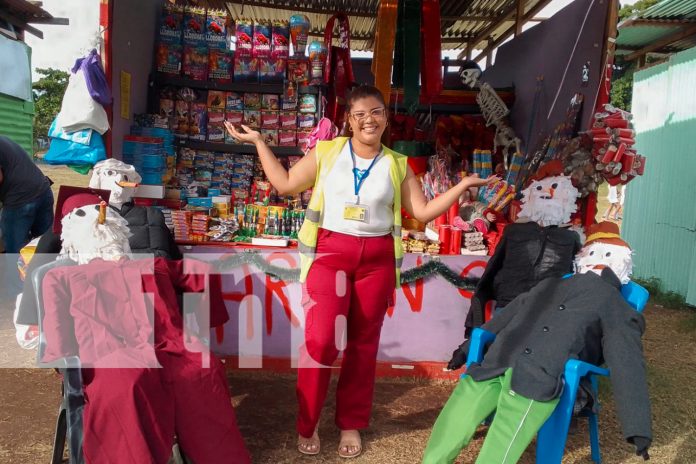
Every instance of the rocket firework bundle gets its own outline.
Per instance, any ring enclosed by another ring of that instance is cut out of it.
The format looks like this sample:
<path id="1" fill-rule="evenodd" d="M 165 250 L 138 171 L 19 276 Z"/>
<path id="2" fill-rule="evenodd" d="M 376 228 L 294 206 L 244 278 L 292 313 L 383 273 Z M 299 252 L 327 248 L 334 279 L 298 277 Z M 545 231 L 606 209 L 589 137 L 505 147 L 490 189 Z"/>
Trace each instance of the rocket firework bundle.
<path id="1" fill-rule="evenodd" d="M 645 158 L 637 153 L 633 147 L 635 143 L 635 133 L 632 123 L 632 114 L 607 104 L 602 112 L 596 113 L 594 126 L 588 131 L 593 143 L 592 154 L 595 161 L 595 169 L 601 173 L 610 185 L 625 184 L 636 176 L 644 174 Z"/>

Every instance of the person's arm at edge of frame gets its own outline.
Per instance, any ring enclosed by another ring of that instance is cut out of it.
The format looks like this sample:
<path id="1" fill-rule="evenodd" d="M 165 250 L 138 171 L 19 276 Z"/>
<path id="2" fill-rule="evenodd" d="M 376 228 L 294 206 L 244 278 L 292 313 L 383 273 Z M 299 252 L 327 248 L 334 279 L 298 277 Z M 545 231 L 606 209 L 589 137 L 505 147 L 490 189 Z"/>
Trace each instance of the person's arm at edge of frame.
<path id="1" fill-rule="evenodd" d="M 280 195 L 292 195 L 303 192 L 314 185 L 317 172 L 317 162 L 315 149 L 313 149 L 289 170 L 285 169 L 273 153 L 271 149 L 264 141 L 260 133 L 244 125 L 240 126 L 244 132 L 238 130 L 230 122 L 224 122 L 228 133 L 242 142 L 254 144 L 258 153 L 264 172 L 272 185 Z"/>

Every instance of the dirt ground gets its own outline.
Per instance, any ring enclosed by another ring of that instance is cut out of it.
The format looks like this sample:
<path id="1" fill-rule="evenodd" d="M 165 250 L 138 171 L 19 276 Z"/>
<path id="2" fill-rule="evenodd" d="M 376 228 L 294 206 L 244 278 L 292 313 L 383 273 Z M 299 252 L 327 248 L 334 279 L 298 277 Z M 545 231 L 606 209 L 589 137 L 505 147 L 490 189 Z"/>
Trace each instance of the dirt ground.
<path id="1" fill-rule="evenodd" d="M 696 462 L 696 353 L 696 312 L 684 310 L 674 310 L 651 305 L 645 310 L 648 326 L 644 341 L 653 411 L 654 444 L 651 450 L 651 462 L 658 464 L 691 464 Z M 230 372 L 229 379 L 239 424 L 255 463 L 342 463 L 336 454 L 338 432 L 333 424 L 333 394 L 329 397 L 320 427 L 323 451 L 319 457 L 301 457 L 295 450 L 294 420 L 295 416 L 294 376 L 244 370 Z M 365 453 L 354 463 L 395 464 L 418 463 L 437 415 L 453 387 L 452 383 L 406 379 L 378 379 L 372 425 L 364 434 Z M 42 464 L 48 462 L 59 398 L 59 382 L 53 372 L 33 369 L 2 369 L 0 375 L 0 463 Z M 601 387 L 600 437 L 604 463 L 639 463 L 641 459 L 633 455 L 633 447 L 623 442 L 608 384 Z M 11 356 L 20 357 L 26 367 L 32 366 L 34 351 L 21 351 L 15 344 L 9 314 L 10 308 L 0 306 L 0 365 L 4 365 Z M 570 436 L 564 463 L 590 463 L 586 422 L 581 420 L 578 432 Z M 473 462 L 485 436 L 482 430 L 456 462 L 463 463 Z M 520 462 L 530 464 L 535 461 L 533 444 Z"/>
<path id="2" fill-rule="evenodd" d="M 651 462 L 658 464 L 696 464 L 696 315 L 694 311 L 668 309 L 650 304 L 646 310 L 647 326 L 644 342 L 653 412 L 654 443 L 651 449 Z M 13 360 L 16 368 L 0 370 L 0 463 L 44 464 L 49 460 L 60 393 L 58 379 L 52 371 L 31 369 L 36 352 L 21 350 L 15 342 L 10 307 L 0 305 L 0 368 Z M 246 370 L 231 372 L 228 377 L 239 424 L 255 463 L 336 463 L 344 461 L 336 456 L 338 432 L 333 424 L 333 391 L 328 399 L 319 431 L 322 438 L 322 454 L 316 457 L 301 457 L 295 449 L 296 437 L 294 430 L 295 409 L 294 376 Z M 394 464 L 419 463 L 433 423 L 455 384 L 436 381 L 405 379 L 378 379 L 372 425 L 363 435 L 365 452 L 354 463 Z M 600 416 L 600 436 L 604 463 L 637 463 L 643 461 L 634 455 L 633 447 L 625 443 L 616 417 L 609 384 L 604 382 L 599 389 L 603 407 Z M 578 431 L 569 437 L 564 464 L 591 463 L 586 421 L 581 420 Z M 43 171 L 55 181 L 54 190 L 61 184 L 86 186 L 89 179 L 66 168 L 41 165 Z M 474 462 L 485 435 L 483 427 L 457 461 L 461 463 Z M 535 448 L 533 443 L 520 462 L 530 464 L 534 462 Z M 599 193 L 598 217 L 606 210 L 606 190 Z"/>

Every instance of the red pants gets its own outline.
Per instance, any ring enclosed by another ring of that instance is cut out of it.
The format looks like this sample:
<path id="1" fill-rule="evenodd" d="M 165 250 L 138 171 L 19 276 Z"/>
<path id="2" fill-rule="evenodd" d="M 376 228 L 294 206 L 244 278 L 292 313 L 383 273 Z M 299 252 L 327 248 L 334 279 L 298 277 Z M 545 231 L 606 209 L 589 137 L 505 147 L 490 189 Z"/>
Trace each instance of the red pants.
<path id="1" fill-rule="evenodd" d="M 161 369 L 137 368 L 109 368 L 83 369 L 84 391 L 86 402 L 84 413 L 84 455 L 87 463 L 112 464 L 166 464 L 171 456 L 175 435 L 182 452 L 196 464 L 208 464 L 229 463 L 242 464 L 251 462 L 237 425 L 223 368 L 219 361 L 211 355 L 211 368 L 201 368 L 200 355 L 186 352 L 180 354 L 158 353 Z"/>
<path id="2" fill-rule="evenodd" d="M 358 237 L 320 229 L 317 244 L 317 257 L 307 277 L 304 299 L 305 319 L 305 344 L 300 353 L 300 365 L 298 369 L 297 394 L 299 406 L 297 425 L 300 436 L 311 437 L 316 426 L 326 397 L 332 371 L 329 367 L 308 367 L 313 362 L 330 367 L 338 357 L 335 332 L 337 315 L 345 316 L 347 320 L 347 344 L 344 350 L 336 396 L 336 424 L 341 430 L 362 429 L 368 426 L 372 406 L 377 352 L 382 324 L 395 284 L 394 242 L 391 235 L 376 237 Z"/>

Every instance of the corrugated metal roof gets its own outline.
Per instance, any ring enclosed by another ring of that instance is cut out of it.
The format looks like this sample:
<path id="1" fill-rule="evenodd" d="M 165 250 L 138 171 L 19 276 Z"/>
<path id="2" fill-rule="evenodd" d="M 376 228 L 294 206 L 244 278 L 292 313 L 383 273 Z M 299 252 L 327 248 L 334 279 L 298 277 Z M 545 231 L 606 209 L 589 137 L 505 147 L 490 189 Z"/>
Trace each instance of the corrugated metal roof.
<path id="1" fill-rule="evenodd" d="M 627 48 L 632 47 L 638 48 L 664 37 L 678 29 L 674 26 L 666 25 L 635 25 L 637 26 L 623 28 L 619 29 L 619 34 L 617 38 L 617 43 L 619 46 Z"/>
<path id="2" fill-rule="evenodd" d="M 248 18 L 259 20 L 288 19 L 290 15 L 299 12 L 307 15 L 312 25 L 311 34 L 321 37 L 328 20 L 333 13 L 341 11 L 349 15 L 352 39 L 351 48 L 355 50 L 371 50 L 373 46 L 374 31 L 379 0 L 252 0 L 236 2 L 228 2 L 224 0 L 206 0 L 206 4 L 211 7 L 226 8 L 232 13 L 233 19 Z M 514 25 L 514 14 L 517 0 L 440 0 L 442 23 L 443 50 L 465 48 L 469 40 L 476 39 L 484 43 L 497 39 Z M 547 0 L 526 0 L 525 13 L 539 10 L 539 6 L 548 3 Z M 508 18 L 505 22 L 494 27 L 502 18 Z"/>
<path id="3" fill-rule="evenodd" d="M 4 135 L 13 140 L 21 146 L 29 153 L 33 153 L 33 128 L 34 106 L 33 102 L 28 102 L 2 94 L 0 94 L 0 135 Z"/>
<path id="4" fill-rule="evenodd" d="M 687 303 L 696 306 L 696 209 L 688 202 L 696 196 L 696 184 L 693 180 L 696 169 L 696 159 L 693 155 L 693 142 L 685 134 L 696 132 L 696 87 L 692 85 L 696 77 L 696 47 L 671 56 L 668 62 L 635 73 L 632 108 L 636 133 L 636 150 L 647 157 L 645 175 L 637 178 L 628 185 L 624 209 L 623 235 L 634 250 L 634 276 L 642 278 L 658 277 L 662 282 L 663 290 L 676 292 L 686 297 Z"/>
<path id="5" fill-rule="evenodd" d="M 683 19 L 696 18 L 696 0 L 663 0 L 644 11 L 640 16 L 641 18 L 650 19 Z"/>
<path id="6" fill-rule="evenodd" d="M 652 52 L 661 53 L 670 53 L 690 48 L 696 41 L 696 0 L 663 0 L 642 12 L 622 21 L 618 26 L 619 33 L 616 44 L 617 48 L 617 54 L 628 54 L 634 51 L 642 49 L 661 40 L 669 40 L 670 36 L 677 35 L 689 28 L 694 32 L 690 37 L 678 37 L 670 43 Z"/>

